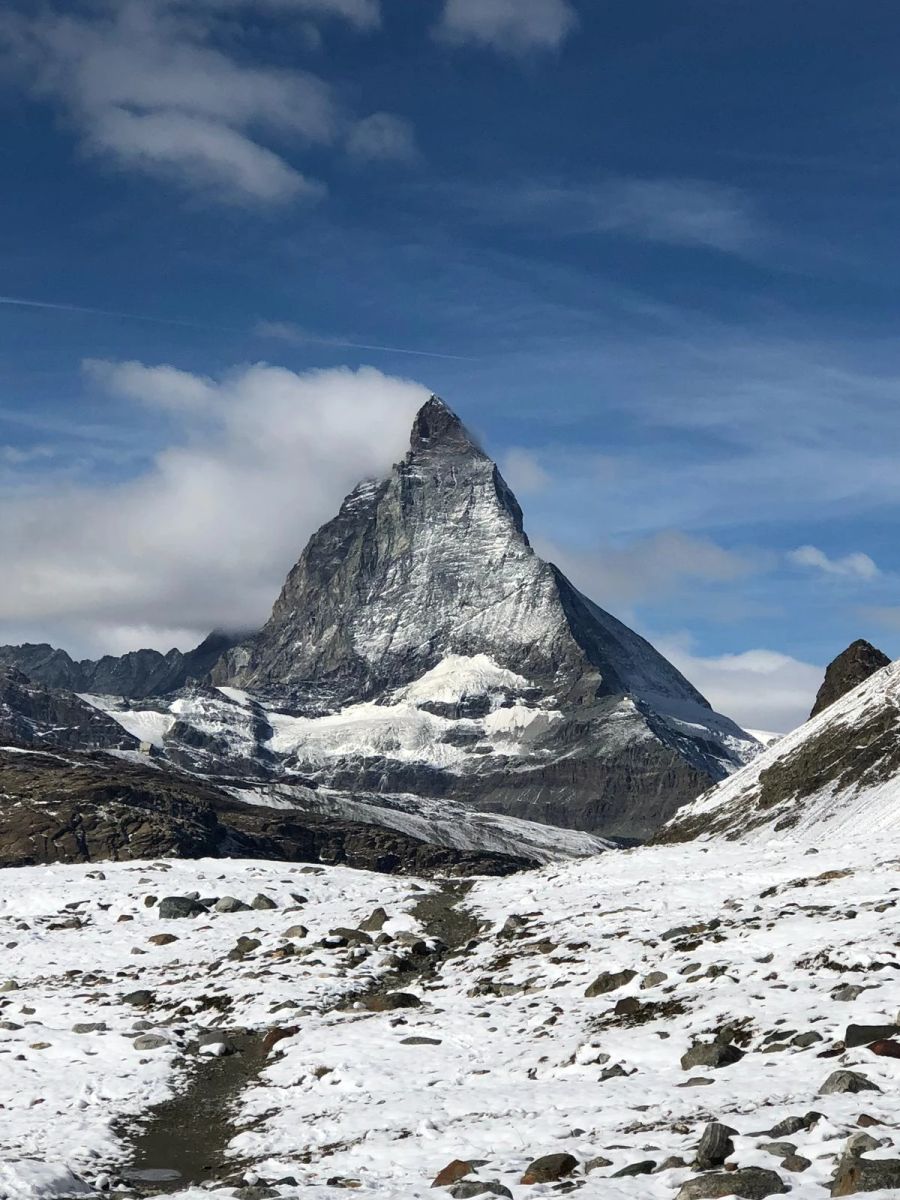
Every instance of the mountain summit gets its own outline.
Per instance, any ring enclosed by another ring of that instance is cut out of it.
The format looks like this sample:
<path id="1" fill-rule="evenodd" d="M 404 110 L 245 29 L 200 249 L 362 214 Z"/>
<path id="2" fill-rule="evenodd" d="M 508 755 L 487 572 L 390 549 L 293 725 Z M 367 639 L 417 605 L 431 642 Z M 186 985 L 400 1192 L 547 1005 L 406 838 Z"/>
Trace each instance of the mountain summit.
<path id="1" fill-rule="evenodd" d="M 475 807 L 623 837 L 644 837 L 683 803 L 731 771 L 756 749 L 755 741 L 713 709 L 683 676 L 647 642 L 581 594 L 557 568 L 536 556 L 524 531 L 521 508 L 496 466 L 443 401 L 432 396 L 415 417 L 408 454 L 383 480 L 362 482 L 344 501 L 337 516 L 313 535 L 285 584 L 268 622 L 257 635 L 225 653 L 212 674 L 213 683 L 250 692 L 302 723 L 281 741 L 299 768 L 331 786 L 464 798 Z"/>

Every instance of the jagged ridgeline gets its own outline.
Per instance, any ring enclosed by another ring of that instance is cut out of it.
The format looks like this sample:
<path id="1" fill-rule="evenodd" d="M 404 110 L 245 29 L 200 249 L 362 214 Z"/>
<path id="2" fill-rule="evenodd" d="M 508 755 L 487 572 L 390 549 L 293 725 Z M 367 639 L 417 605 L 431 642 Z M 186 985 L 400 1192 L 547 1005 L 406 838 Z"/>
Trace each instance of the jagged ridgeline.
<path id="1" fill-rule="evenodd" d="M 524 530 L 522 511 L 496 466 L 445 403 L 433 396 L 416 415 L 408 454 L 384 479 L 362 482 L 344 501 L 337 516 L 311 537 L 259 634 L 168 661 L 162 656 L 77 665 L 47 647 L 0 650 L 0 658 L 36 678 L 35 669 L 79 668 L 77 683 L 43 676 L 46 683 L 71 687 L 157 751 L 160 766 L 277 785 L 282 801 L 315 795 L 316 811 L 366 805 L 367 819 L 400 825 L 413 817 L 433 831 L 435 805 L 446 804 L 620 838 L 646 838 L 684 804 L 743 764 L 760 747 L 752 738 L 713 708 L 654 647 L 578 591 L 559 570 L 536 555 Z M 202 685 L 183 686 L 202 660 L 208 676 Z M 138 659 L 157 674 L 134 678 Z M 96 694 L 105 692 L 130 695 L 126 704 Z"/>

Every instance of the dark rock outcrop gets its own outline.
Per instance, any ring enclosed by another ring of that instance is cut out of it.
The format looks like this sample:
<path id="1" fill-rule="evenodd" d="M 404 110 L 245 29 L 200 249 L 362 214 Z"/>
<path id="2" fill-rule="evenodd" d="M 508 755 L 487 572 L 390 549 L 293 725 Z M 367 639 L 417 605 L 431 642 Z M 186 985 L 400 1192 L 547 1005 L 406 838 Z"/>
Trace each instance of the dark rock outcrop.
<path id="1" fill-rule="evenodd" d="M 862 638 L 854 642 L 831 662 L 826 670 L 824 681 L 817 695 L 810 715 L 812 718 L 862 683 L 877 671 L 889 664 L 891 660 L 881 651 Z"/>
<path id="2" fill-rule="evenodd" d="M 33 683 L 69 691 L 142 698 L 167 694 L 184 686 L 191 680 L 204 680 L 224 652 L 239 642 L 244 635 L 231 635 L 215 630 L 196 648 L 186 653 L 174 649 L 165 654 L 145 648 L 119 656 L 105 656 L 97 660 L 73 660 L 69 654 L 46 643 L 0 646 L 0 666 L 13 667 L 23 672 Z"/>
<path id="3" fill-rule="evenodd" d="M 52 689 L 35 684 L 17 669 L 0 667 L 0 742 L 24 747 L 100 749 L 136 749 L 139 742 L 110 717 L 86 703 L 73 693 Z"/>
<path id="4" fill-rule="evenodd" d="M 434 846 L 401 832 L 352 821 L 335 821 L 245 804 L 206 782 L 99 754 L 50 754 L 0 749 L 0 867 L 60 862 L 88 862 L 177 857 L 232 857 L 335 864 L 393 874 L 504 875 L 536 865 L 529 860 L 507 855 Z"/>

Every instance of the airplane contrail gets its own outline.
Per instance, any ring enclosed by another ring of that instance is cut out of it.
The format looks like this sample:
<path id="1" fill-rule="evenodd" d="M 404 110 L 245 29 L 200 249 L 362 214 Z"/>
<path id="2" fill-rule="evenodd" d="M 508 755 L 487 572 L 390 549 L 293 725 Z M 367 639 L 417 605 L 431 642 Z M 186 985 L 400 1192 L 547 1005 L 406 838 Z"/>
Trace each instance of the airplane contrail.
<path id="1" fill-rule="evenodd" d="M 331 336 L 324 336 L 306 332 L 288 324 L 279 322 L 259 322 L 253 331 L 256 336 L 276 338 L 299 345 L 306 343 L 337 347 L 352 348 L 381 353 L 390 353 L 458 361 L 473 361 L 466 356 L 376 344 L 361 343 Z M 200 329 L 239 334 L 246 332 L 240 329 L 208 323 L 71 304 L 0 295 L 0 305 L 83 314 L 138 321 L 178 327 Z"/>

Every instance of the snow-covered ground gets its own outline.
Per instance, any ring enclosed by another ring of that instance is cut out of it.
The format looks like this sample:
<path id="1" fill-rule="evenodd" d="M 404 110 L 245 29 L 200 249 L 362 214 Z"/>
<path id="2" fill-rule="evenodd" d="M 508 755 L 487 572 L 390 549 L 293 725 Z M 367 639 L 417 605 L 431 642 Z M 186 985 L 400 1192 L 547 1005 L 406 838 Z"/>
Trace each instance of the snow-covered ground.
<path id="1" fill-rule="evenodd" d="M 274 1047 L 262 1075 L 237 1099 L 232 1154 L 259 1181 L 297 1180 L 274 1188 L 277 1195 L 325 1200 L 341 1180 L 372 1200 L 424 1200 L 436 1173 L 454 1158 L 483 1160 L 476 1177 L 505 1185 L 518 1200 L 553 1188 L 518 1183 L 527 1162 L 542 1154 L 568 1152 L 579 1162 L 572 1179 L 597 1200 L 670 1200 L 695 1172 L 689 1165 L 613 1179 L 621 1167 L 678 1156 L 690 1165 L 706 1121 L 717 1119 L 737 1130 L 729 1162 L 775 1170 L 797 1200 L 824 1198 L 839 1155 L 862 1114 L 876 1122 L 864 1131 L 884 1143 L 872 1157 L 900 1154 L 897 1108 L 900 1060 L 839 1046 L 848 1023 L 887 1025 L 898 1015 L 897 835 L 817 846 L 814 838 L 642 848 L 476 884 L 463 903 L 484 922 L 477 938 L 436 972 L 404 986 L 423 1001 L 420 1007 L 384 1012 L 333 1009 L 335 1001 L 389 968 L 396 941 L 366 951 L 320 943 L 335 926 L 356 925 L 378 905 L 387 910 L 389 934 L 414 926 L 411 907 L 437 886 L 334 868 L 312 875 L 282 864 L 229 862 L 109 865 L 44 868 L 0 872 L 0 944 L 6 946 L 4 973 L 20 986 L 0 995 L 0 1195 L 62 1195 L 68 1168 L 90 1184 L 123 1166 L 124 1148 L 110 1127 L 116 1116 L 133 1129 L 141 1113 L 179 1084 L 178 1046 L 215 1017 L 203 997 L 228 996 L 227 1025 L 268 1028 L 293 1022 L 300 1030 Z M 163 921 L 143 898 L 192 892 L 207 896 L 268 894 L 278 909 Z M 727 1027 L 746 1056 L 731 1065 L 680 1067 L 682 1054 Z M 861 1072 L 880 1091 L 820 1095 L 823 1082 L 838 1068 Z M 813 1110 L 823 1115 L 808 1129 L 775 1138 L 764 1131 Z M 605 994 L 584 996 L 601 973 L 633 972 Z M 143 1052 L 133 1045 L 142 1019 L 167 1045 Z M 764 1146 L 774 1141 L 791 1143 L 803 1161 L 787 1166 Z M 245 959 L 224 958 L 242 934 L 261 942 Z M 122 998 L 137 988 L 153 992 L 149 1007 L 137 1009 Z M 73 1026 L 103 1021 L 107 1029 L 77 1034 Z M 308 954 L 271 956 L 289 941 Z M 148 940 L 161 932 L 179 938 L 163 947 Z M 306 937 L 286 936 L 297 921 L 309 928 Z M 292 892 L 309 898 L 292 913 Z"/>

